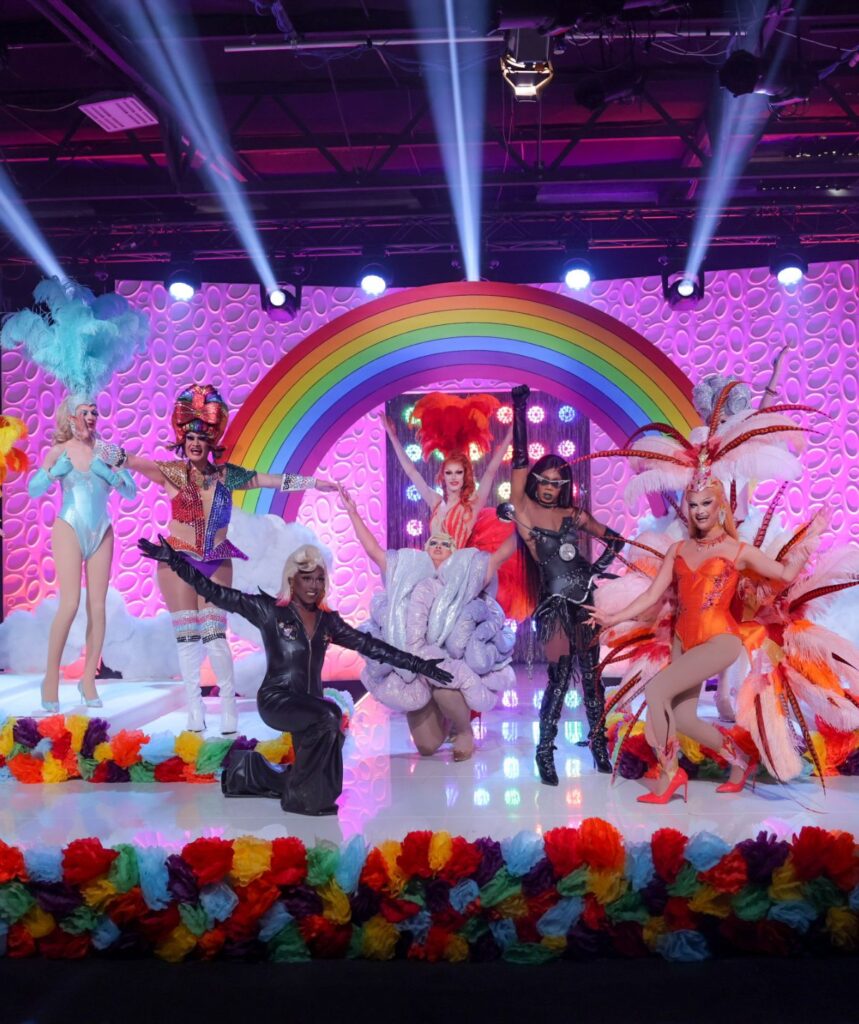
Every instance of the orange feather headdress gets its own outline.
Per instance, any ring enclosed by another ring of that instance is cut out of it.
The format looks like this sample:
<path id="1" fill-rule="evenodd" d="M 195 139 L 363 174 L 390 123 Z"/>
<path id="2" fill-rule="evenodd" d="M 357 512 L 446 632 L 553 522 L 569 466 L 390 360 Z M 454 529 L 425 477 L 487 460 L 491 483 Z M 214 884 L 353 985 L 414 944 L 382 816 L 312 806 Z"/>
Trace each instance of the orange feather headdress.
<path id="1" fill-rule="evenodd" d="M 415 405 L 410 420 L 411 424 L 418 427 L 417 438 L 421 445 L 424 458 L 428 458 L 436 448 L 447 458 L 455 454 L 469 454 L 470 445 L 475 444 L 482 455 L 488 452 L 492 445 L 491 419 L 501 404 L 495 397 L 485 394 L 470 395 L 463 398 L 445 393 L 433 392 L 422 397 Z"/>
<path id="2" fill-rule="evenodd" d="M 0 483 L 4 483 L 8 470 L 20 472 L 29 469 L 29 460 L 25 452 L 16 446 L 17 441 L 26 439 L 28 435 L 26 424 L 21 420 L 15 417 L 0 416 Z"/>

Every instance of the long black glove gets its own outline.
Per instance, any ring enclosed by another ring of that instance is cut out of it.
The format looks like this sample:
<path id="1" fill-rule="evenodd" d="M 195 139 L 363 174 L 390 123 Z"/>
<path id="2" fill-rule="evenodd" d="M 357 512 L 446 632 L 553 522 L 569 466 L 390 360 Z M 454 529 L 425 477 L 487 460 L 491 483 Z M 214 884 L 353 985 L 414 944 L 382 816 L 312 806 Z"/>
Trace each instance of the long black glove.
<path id="1" fill-rule="evenodd" d="M 513 447 L 512 468 L 517 469 L 528 468 L 529 464 L 527 432 L 527 400 L 531 390 L 526 384 L 513 388 L 512 392 L 513 414 Z"/>
<path id="2" fill-rule="evenodd" d="M 624 538 L 609 527 L 606 527 L 603 537 L 598 539 L 603 541 L 605 548 L 593 564 L 593 570 L 595 574 L 603 574 L 626 542 Z"/>
<path id="3" fill-rule="evenodd" d="M 169 565 L 173 568 L 179 562 L 184 560 L 166 540 L 162 535 L 159 535 L 158 545 L 144 538 L 139 538 L 137 546 L 141 553 L 145 556 Z"/>
<path id="4" fill-rule="evenodd" d="M 439 667 L 443 659 L 423 659 L 416 656 L 413 659 L 413 665 L 412 672 L 426 676 L 443 685 L 449 684 L 453 679 L 452 674 L 444 670 Z"/>

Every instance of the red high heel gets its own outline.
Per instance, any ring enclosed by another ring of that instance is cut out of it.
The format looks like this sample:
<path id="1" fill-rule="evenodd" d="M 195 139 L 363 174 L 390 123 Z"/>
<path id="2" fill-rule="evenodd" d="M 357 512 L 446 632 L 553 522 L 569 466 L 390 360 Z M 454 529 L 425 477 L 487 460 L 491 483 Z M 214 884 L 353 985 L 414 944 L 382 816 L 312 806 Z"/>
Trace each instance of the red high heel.
<path id="1" fill-rule="evenodd" d="M 760 757 L 750 756 L 746 762 L 741 779 L 735 782 L 727 781 L 716 787 L 716 793 L 738 793 L 743 790 L 747 782 L 760 765 Z M 743 767 L 745 756 L 741 751 L 733 737 L 728 730 L 717 726 L 724 738 L 724 748 L 718 753 L 731 765 L 737 767 Z M 756 779 L 752 778 L 752 793 L 754 791 Z"/>
<path id="2" fill-rule="evenodd" d="M 649 804 L 664 804 L 668 802 L 679 788 L 682 784 L 684 802 L 686 802 L 688 797 L 688 776 L 686 772 L 682 767 L 678 767 L 671 779 L 666 789 L 661 793 L 648 793 L 637 797 L 637 802 Z"/>

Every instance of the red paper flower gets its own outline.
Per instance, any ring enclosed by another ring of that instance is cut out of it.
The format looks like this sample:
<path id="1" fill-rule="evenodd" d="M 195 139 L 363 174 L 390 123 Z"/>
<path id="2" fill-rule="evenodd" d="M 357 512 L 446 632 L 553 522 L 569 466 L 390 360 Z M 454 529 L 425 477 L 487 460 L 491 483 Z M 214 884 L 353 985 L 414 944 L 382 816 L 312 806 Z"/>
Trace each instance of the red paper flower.
<path id="1" fill-rule="evenodd" d="M 95 838 L 72 840 L 63 852 L 63 877 L 66 882 L 73 885 L 82 885 L 106 874 L 118 855 L 117 851 L 103 847 L 99 839 Z"/>
<path id="2" fill-rule="evenodd" d="M 670 884 L 674 881 L 684 861 L 684 853 L 688 838 L 675 829 L 663 828 L 654 833 L 651 840 L 652 854 L 655 868 L 660 877 Z"/>
<path id="3" fill-rule="evenodd" d="M 158 945 L 167 939 L 178 925 L 181 920 L 177 904 L 171 903 L 164 911 L 149 911 L 140 915 L 136 923 L 137 928 L 150 943 Z"/>
<path id="4" fill-rule="evenodd" d="M 596 870 L 616 871 L 621 870 L 625 863 L 625 853 L 622 836 L 614 826 L 599 818 L 591 818 L 584 820 L 578 831 L 578 851 L 585 863 Z"/>
<path id="5" fill-rule="evenodd" d="M 557 877 L 563 877 L 577 868 L 584 862 L 579 849 L 579 830 L 573 828 L 559 827 L 546 832 L 544 836 L 544 846 L 547 857 Z"/>
<path id="6" fill-rule="evenodd" d="M 73 935 L 66 933 L 62 928 L 58 927 L 38 941 L 38 949 L 45 957 L 55 959 L 80 959 L 86 956 L 90 948 L 90 937 L 88 933 Z"/>
<path id="7" fill-rule="evenodd" d="M 439 874 L 440 878 L 452 885 L 472 875 L 482 862 L 482 853 L 477 846 L 460 836 L 455 836 L 452 842 L 451 855 Z"/>
<path id="8" fill-rule="evenodd" d="M 735 894 L 741 891 L 748 882 L 748 867 L 745 859 L 739 850 L 733 849 L 728 853 L 712 868 L 705 872 L 698 873 L 700 880 L 705 884 L 720 892 Z"/>
<path id="9" fill-rule="evenodd" d="M 643 938 L 641 925 L 633 921 L 625 921 L 612 926 L 609 932 L 611 936 L 615 950 L 621 955 L 627 957 L 644 957 L 649 956 L 650 952 Z"/>
<path id="10" fill-rule="evenodd" d="M 113 759 L 117 765 L 123 768 L 129 768 L 140 760 L 140 750 L 143 744 L 149 742 L 149 737 L 140 730 L 121 730 L 111 740 L 111 748 L 113 752 Z"/>
<path id="11" fill-rule="evenodd" d="M 55 742 L 64 733 L 68 732 L 63 715 L 59 714 L 35 720 L 38 733 L 43 737 L 48 738 Z"/>
<path id="12" fill-rule="evenodd" d="M 428 878 L 432 873 L 429 864 L 429 850 L 433 834 L 432 831 L 415 831 L 407 834 L 403 840 L 400 854 L 397 860 L 398 866 L 408 878 L 415 877 Z"/>
<path id="13" fill-rule="evenodd" d="M 305 845 L 296 837 L 276 838 L 272 843 L 272 852 L 270 873 L 274 883 L 281 886 L 291 886 L 300 884 L 306 876 L 307 870 L 307 859 Z"/>
<path id="14" fill-rule="evenodd" d="M 582 915 L 582 920 L 591 930 L 598 931 L 604 927 L 606 918 L 605 909 L 602 904 L 598 902 L 595 896 L 591 893 L 587 893 L 584 898 L 584 907 Z"/>
<path id="15" fill-rule="evenodd" d="M 247 886 L 236 886 L 234 890 L 239 900 L 239 907 L 247 908 L 247 912 L 256 919 L 262 916 L 280 896 L 280 889 L 273 883 L 271 875 L 267 872 L 254 879 Z"/>
<path id="16" fill-rule="evenodd" d="M 182 849 L 182 857 L 195 874 L 199 885 L 213 884 L 222 880 L 230 871 L 233 861 L 233 848 L 230 842 L 217 838 L 199 838 L 188 844 Z"/>
<path id="17" fill-rule="evenodd" d="M 527 943 L 531 944 L 540 942 L 542 937 L 536 927 L 536 922 L 529 917 L 522 917 L 514 921 L 518 940 L 523 943 Z"/>
<path id="18" fill-rule="evenodd" d="M 528 914 L 528 918 L 536 921 L 559 901 L 560 897 L 557 891 L 553 888 L 544 891 L 537 896 L 527 899 Z"/>
<path id="19" fill-rule="evenodd" d="M 90 778 L 91 783 L 102 784 L 110 781 L 110 761 L 102 761 L 97 764 Z"/>
<path id="20" fill-rule="evenodd" d="M 7 946 L 6 955 L 12 958 L 22 958 L 34 956 L 36 952 L 36 943 L 23 924 L 19 922 L 10 926 L 7 938 Z"/>
<path id="21" fill-rule="evenodd" d="M 115 924 L 121 928 L 136 921 L 143 915 L 147 913 L 148 909 L 139 886 L 134 886 L 125 893 L 119 894 L 111 899 L 108 908 L 108 914 Z"/>
<path id="22" fill-rule="evenodd" d="M 19 753 L 8 760 L 7 765 L 14 778 L 21 783 L 42 784 L 42 760 L 29 754 Z"/>
<path id="23" fill-rule="evenodd" d="M 181 782 L 185 780 L 184 770 L 185 768 L 185 763 L 179 756 L 174 756 L 155 766 L 154 773 L 154 777 L 156 781 L 161 783 L 172 782 Z"/>
<path id="24" fill-rule="evenodd" d="M 397 899 L 389 897 L 382 900 L 379 910 L 383 917 L 390 922 L 395 924 L 409 919 L 421 910 L 420 906 L 412 901 Z"/>
<path id="25" fill-rule="evenodd" d="M 425 958 L 430 962 L 438 962 L 444 958 L 445 951 L 453 933 L 437 924 L 430 927 L 424 947 Z"/>
<path id="26" fill-rule="evenodd" d="M 791 859 L 798 878 L 804 881 L 810 880 L 822 874 L 826 874 L 842 888 L 850 890 L 856 883 L 858 862 L 856 857 L 853 839 L 848 833 L 829 831 L 815 826 L 805 826 L 794 841 Z"/>
<path id="27" fill-rule="evenodd" d="M 697 930 L 697 923 L 694 913 L 690 910 L 686 899 L 679 897 L 669 897 L 663 912 L 666 923 L 670 930 Z"/>
<path id="28" fill-rule="evenodd" d="M 386 862 L 382 854 L 377 848 L 373 848 L 367 856 L 360 877 L 360 882 L 366 885 L 378 893 L 388 887 L 389 880 Z"/>
<path id="29" fill-rule="evenodd" d="M 25 881 L 27 877 L 23 854 L 17 847 L 11 846 L 0 840 L 0 883 L 5 883 L 17 878 Z"/>
<path id="30" fill-rule="evenodd" d="M 211 959 L 218 955 L 224 944 L 227 937 L 225 929 L 221 925 L 217 925 L 216 927 L 204 933 L 198 940 L 198 947 L 204 959 Z"/>
<path id="31" fill-rule="evenodd" d="M 347 953 L 351 938 L 351 926 L 336 925 L 321 915 L 308 915 L 300 920 L 298 924 L 299 929 L 313 956 L 326 959 L 341 958 Z"/>

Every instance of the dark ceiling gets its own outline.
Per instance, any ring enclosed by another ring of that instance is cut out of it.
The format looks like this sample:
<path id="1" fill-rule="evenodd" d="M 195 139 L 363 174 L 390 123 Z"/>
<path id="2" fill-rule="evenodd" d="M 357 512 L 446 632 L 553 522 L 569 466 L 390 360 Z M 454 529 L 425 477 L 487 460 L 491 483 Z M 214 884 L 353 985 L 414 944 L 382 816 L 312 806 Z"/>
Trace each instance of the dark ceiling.
<path id="1" fill-rule="evenodd" d="M 748 27 L 751 3 L 545 2 L 498 3 L 483 32 L 528 13 L 550 26 L 555 77 L 537 104 L 515 103 L 498 70 L 504 33 L 485 43 L 486 118 L 470 127 L 469 145 L 482 151 L 483 270 L 489 278 L 533 281 L 557 278 L 565 253 L 587 249 L 600 277 L 658 273 L 660 257 L 680 260 L 693 231 L 713 155 L 714 124 L 731 97 L 718 87 L 717 74 L 733 36 Z M 390 257 L 396 283 L 405 285 L 462 277 L 457 237 L 424 77 L 406 0 L 280 0 L 190 0 L 191 32 L 205 55 L 240 177 L 267 251 L 285 270 L 313 283 L 350 284 L 366 254 Z M 0 155 L 15 185 L 65 267 L 77 277 L 161 278 L 172 255 L 191 252 L 201 261 L 208 281 L 253 280 L 254 274 L 216 197 L 196 170 L 174 111 L 111 16 L 111 0 L 4 0 L 0 49 Z M 859 69 L 837 61 L 859 42 L 859 7 L 852 3 L 806 3 L 800 15 L 773 20 L 773 43 L 786 47 L 788 64 L 819 80 L 805 100 L 773 110 L 725 206 L 704 266 L 710 269 L 766 264 L 769 248 L 785 234 L 801 238 L 812 260 L 859 258 Z M 136 95 L 158 115 L 158 125 L 110 135 L 83 115 L 78 105 L 98 97 Z M 634 97 L 589 109 L 582 94 L 607 78 L 641 82 Z M 7 284 L 28 274 L 26 257 L 13 238 L 0 244 L 0 267 Z"/>

